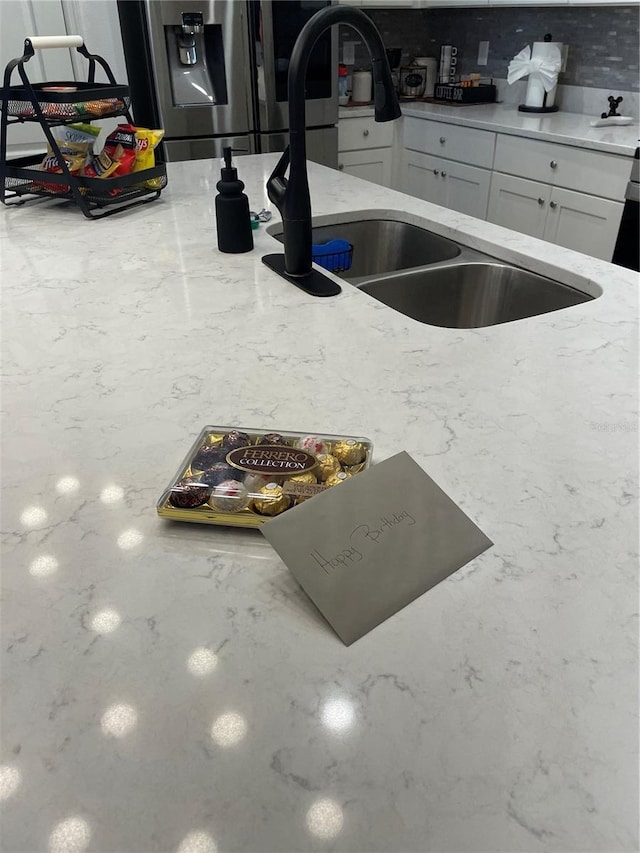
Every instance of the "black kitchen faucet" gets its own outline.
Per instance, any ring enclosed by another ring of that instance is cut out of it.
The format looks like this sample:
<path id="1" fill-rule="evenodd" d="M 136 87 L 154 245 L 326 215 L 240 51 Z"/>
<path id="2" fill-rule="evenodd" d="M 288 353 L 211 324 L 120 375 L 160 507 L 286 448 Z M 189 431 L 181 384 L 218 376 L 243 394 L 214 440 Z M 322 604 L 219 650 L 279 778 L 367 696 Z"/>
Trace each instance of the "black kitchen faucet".
<path id="1" fill-rule="evenodd" d="M 336 24 L 348 24 L 360 34 L 368 48 L 372 59 L 375 121 L 392 121 L 401 115 L 383 43 L 377 28 L 365 14 L 356 8 L 338 5 L 323 9 L 310 18 L 301 31 L 294 45 L 288 71 L 289 143 L 267 182 L 268 196 L 281 213 L 284 230 L 284 255 L 274 254 L 264 256 L 261 261 L 284 278 L 314 296 L 331 296 L 341 292 L 341 287 L 328 277 L 312 268 L 312 242 L 311 207 L 306 162 L 305 84 L 309 56 L 316 42 L 326 29 Z M 284 176 L 289 167 L 289 178 Z"/>

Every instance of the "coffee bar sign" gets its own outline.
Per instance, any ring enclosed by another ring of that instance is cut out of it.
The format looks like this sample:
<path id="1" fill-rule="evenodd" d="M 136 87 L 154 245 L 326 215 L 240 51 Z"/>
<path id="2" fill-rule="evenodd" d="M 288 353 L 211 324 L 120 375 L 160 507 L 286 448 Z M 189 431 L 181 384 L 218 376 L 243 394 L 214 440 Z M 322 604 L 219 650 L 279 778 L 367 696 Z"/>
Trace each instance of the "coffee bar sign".
<path id="1" fill-rule="evenodd" d="M 349 645 L 491 546 L 492 542 L 417 464 L 407 453 L 403 452 L 328 490 L 293 510 L 264 524 L 261 531 L 278 553 L 306 592 L 345 644 Z"/>

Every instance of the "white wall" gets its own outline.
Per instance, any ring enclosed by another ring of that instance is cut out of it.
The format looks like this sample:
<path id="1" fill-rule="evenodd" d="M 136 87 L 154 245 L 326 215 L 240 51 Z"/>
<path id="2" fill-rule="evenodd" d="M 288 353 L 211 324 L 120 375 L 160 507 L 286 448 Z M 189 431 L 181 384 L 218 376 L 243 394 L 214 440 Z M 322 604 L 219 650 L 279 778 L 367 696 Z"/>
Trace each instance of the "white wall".
<path id="1" fill-rule="evenodd" d="M 103 57 L 110 66 L 118 83 L 127 84 L 127 79 L 116 0 L 0 0 L 0 60 L 3 70 L 11 59 L 22 55 L 25 37 L 32 35 L 52 35 L 81 34 L 89 51 Z M 25 67 L 31 82 L 85 80 L 89 64 L 73 49 L 36 50 Z M 11 126 L 8 138 L 8 157 L 24 156 L 45 151 L 46 141 L 38 125 L 28 124 Z M 122 119 L 107 119 L 99 123 L 104 129 L 97 141 L 96 150 L 100 149 L 106 135 Z M 19 78 L 15 72 L 11 79 L 11 85 L 20 85 Z M 98 69 L 96 76 L 99 83 L 107 80 Z"/>
<path id="2" fill-rule="evenodd" d="M 81 34 L 89 51 L 103 57 L 110 66 L 118 83 L 127 84 L 127 78 L 116 0 L 61 0 L 62 7 L 68 33 Z M 81 71 L 82 66 L 74 60 L 77 71 Z M 77 57 L 78 61 L 83 62 L 82 57 Z"/>

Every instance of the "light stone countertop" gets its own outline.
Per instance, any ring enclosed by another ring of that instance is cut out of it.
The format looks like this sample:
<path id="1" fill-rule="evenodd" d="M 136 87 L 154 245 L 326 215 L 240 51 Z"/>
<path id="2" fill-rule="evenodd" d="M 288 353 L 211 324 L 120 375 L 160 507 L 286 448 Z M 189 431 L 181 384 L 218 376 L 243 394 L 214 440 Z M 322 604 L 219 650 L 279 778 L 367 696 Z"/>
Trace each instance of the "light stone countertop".
<path id="1" fill-rule="evenodd" d="M 400 105 L 403 115 L 434 120 L 501 133 L 537 139 L 631 157 L 638 146 L 639 127 L 637 121 L 630 125 L 594 128 L 590 126 L 593 116 L 561 111 L 546 115 L 520 113 L 514 104 L 492 104 L 460 106 L 452 106 L 419 102 L 405 102 Z M 373 107 L 340 107 L 339 118 L 373 116 Z"/>
<path id="2" fill-rule="evenodd" d="M 216 250 L 214 199 L 219 164 L 202 161 L 169 165 L 169 187 L 158 202 L 98 223 L 84 220 L 78 210 L 44 204 L 1 211 L 3 399 L 2 717 L 0 767 L 3 851 L 213 852 L 391 851 L 543 853 L 638 851 L 638 778 L 637 518 L 638 276 L 617 267 L 318 166 L 309 168 L 314 214 L 353 215 L 353 210 L 396 211 L 445 235 L 602 296 L 567 310 L 489 328 L 461 330 L 426 326 L 395 312 L 349 285 L 334 299 L 314 299 L 276 276 L 259 259 L 279 247 L 261 226 L 252 254 L 224 256 Z M 155 502 L 201 427 L 208 424 L 365 434 L 374 442 L 374 462 L 406 449 L 496 545 L 347 649 L 327 626 L 259 532 L 167 522 L 156 517 Z M 254 210 L 268 204 L 264 187 L 276 155 L 237 160 Z"/>

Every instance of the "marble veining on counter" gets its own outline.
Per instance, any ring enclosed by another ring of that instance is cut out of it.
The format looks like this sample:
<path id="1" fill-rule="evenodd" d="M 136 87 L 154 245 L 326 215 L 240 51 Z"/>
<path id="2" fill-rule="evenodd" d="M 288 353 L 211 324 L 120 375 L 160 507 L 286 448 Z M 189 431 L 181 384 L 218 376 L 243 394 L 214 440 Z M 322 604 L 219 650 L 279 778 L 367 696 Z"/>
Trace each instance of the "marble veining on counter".
<path id="1" fill-rule="evenodd" d="M 638 144 L 639 129 L 637 121 L 632 125 L 595 128 L 590 126 L 591 116 L 561 111 L 548 115 L 520 113 L 514 104 L 499 104 L 469 105 L 464 107 L 420 102 L 406 102 L 401 105 L 403 115 L 429 119 L 502 133 L 520 136 L 632 157 Z M 340 118 L 373 115 L 373 107 L 342 107 L 340 111 Z"/>
<path id="2" fill-rule="evenodd" d="M 222 256 L 216 249 L 214 199 L 220 164 L 199 161 L 169 166 L 169 186 L 159 202 L 95 223 L 68 207 L 35 206 L 1 210 L 3 413 L 2 708 L 0 779 L 2 849 L 8 853 L 68 853 L 380 851 L 546 853 L 638 851 L 637 449 L 638 277 L 605 263 L 312 164 L 309 176 L 314 214 L 348 216 L 355 210 L 394 211 L 439 233 L 602 296 L 560 312 L 474 331 L 431 327 L 404 317 L 347 284 L 336 299 L 314 299 L 271 273 L 259 259 L 279 246 L 261 227 L 253 253 Z M 374 441 L 374 463 L 405 449 L 495 542 L 495 546 L 347 649 L 333 634 L 259 532 L 174 523 L 156 518 L 154 503 L 200 428 L 208 422 L 367 435 Z M 264 185 L 278 155 L 237 160 L 253 210 L 268 205 Z"/>

